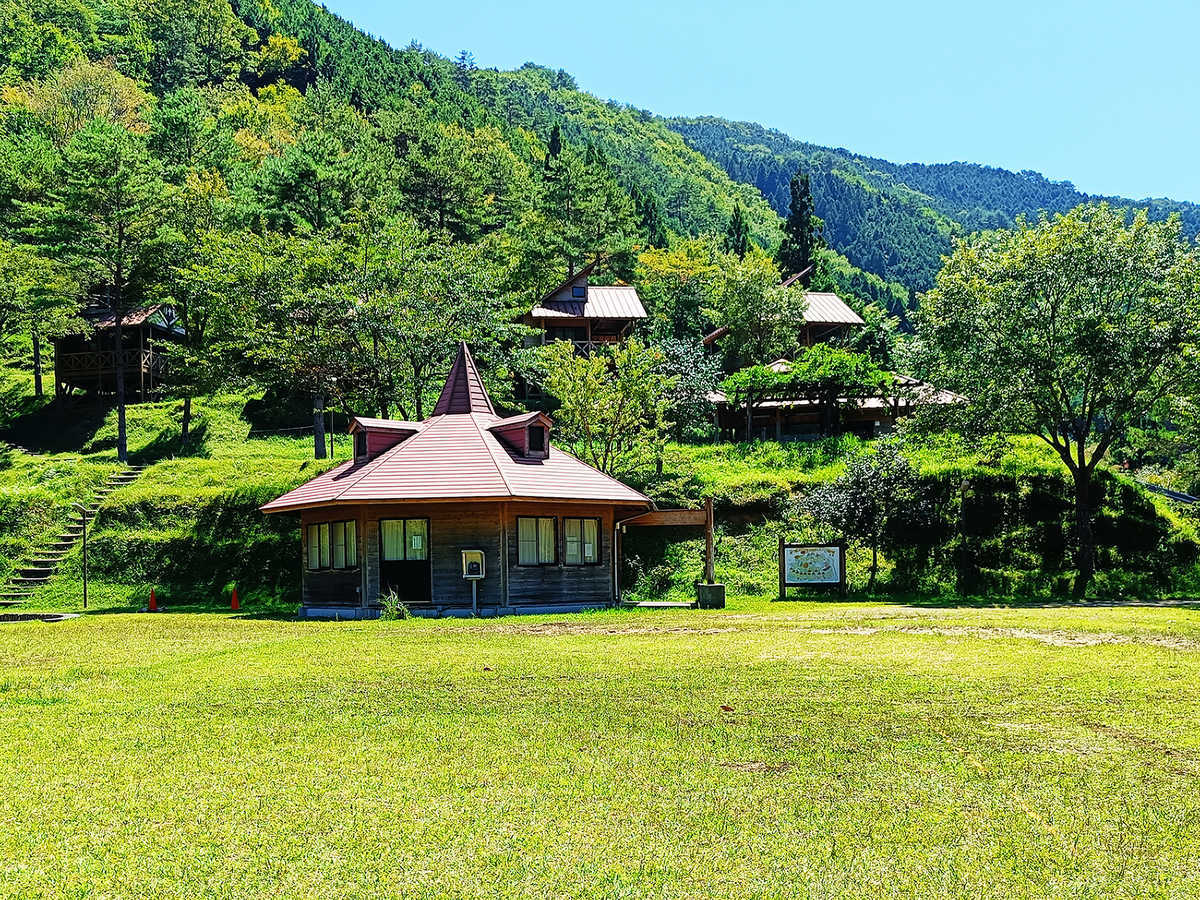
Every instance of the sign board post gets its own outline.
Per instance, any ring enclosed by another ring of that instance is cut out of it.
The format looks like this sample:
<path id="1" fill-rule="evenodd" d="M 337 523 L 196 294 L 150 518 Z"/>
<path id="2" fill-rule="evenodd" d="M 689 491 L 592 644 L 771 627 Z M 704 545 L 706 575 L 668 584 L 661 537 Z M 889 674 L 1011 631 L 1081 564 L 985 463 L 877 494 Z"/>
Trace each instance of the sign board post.
<path id="1" fill-rule="evenodd" d="M 472 589 L 472 615 L 478 615 L 478 584 L 485 576 L 485 555 L 483 550 L 462 550 L 462 568 L 464 580 L 470 581 Z"/>
<path id="2" fill-rule="evenodd" d="M 807 544 L 787 543 L 782 536 L 779 540 L 779 600 L 785 600 L 787 587 L 815 587 L 832 588 L 843 594 L 846 590 L 845 543 L 827 544 Z"/>

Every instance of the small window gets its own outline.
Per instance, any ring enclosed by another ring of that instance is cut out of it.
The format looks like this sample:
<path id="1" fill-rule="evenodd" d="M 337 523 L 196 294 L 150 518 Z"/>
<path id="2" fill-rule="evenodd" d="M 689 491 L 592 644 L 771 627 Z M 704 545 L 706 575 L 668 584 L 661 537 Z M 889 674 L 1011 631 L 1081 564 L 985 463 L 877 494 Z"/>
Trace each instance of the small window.
<path id="1" fill-rule="evenodd" d="M 355 439 L 354 448 L 355 457 L 360 459 L 366 457 L 368 452 L 367 439 L 367 432 L 360 431 L 355 434 Z"/>
<path id="2" fill-rule="evenodd" d="M 587 285 L 572 285 L 572 297 L 575 299 L 586 299 L 587 293 Z"/>
<path id="3" fill-rule="evenodd" d="M 528 442 L 528 448 L 530 453 L 541 453 L 546 451 L 546 431 L 544 427 L 537 425 L 529 427 Z"/>
<path id="4" fill-rule="evenodd" d="M 518 517 L 518 564 L 527 566 L 542 565 L 554 565 L 557 561 L 557 544 L 556 521 L 555 517 Z"/>
<path id="5" fill-rule="evenodd" d="M 599 541 L 600 527 L 600 520 L 593 518 L 565 518 L 563 522 L 564 530 L 565 565 L 594 565 L 599 563 L 600 555 Z"/>
<path id="6" fill-rule="evenodd" d="M 313 524 L 306 527 L 306 561 L 308 569 L 313 570 L 356 568 L 358 564 L 357 537 L 356 521 L 350 520 L 337 522 Z"/>

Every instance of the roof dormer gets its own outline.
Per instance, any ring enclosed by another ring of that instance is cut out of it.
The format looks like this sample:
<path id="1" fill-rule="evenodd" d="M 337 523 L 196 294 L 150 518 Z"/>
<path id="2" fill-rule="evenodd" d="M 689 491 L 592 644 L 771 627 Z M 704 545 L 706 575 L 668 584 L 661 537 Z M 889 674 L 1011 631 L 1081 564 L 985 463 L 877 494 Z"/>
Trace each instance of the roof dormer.
<path id="1" fill-rule="evenodd" d="M 489 431 L 520 456 L 529 459 L 547 459 L 549 456 L 552 421 L 545 413 L 535 411 L 503 419 L 489 426 Z"/>
<path id="2" fill-rule="evenodd" d="M 408 421 L 358 417 L 353 417 L 349 426 L 349 433 L 354 436 L 354 459 L 357 464 L 372 459 L 421 431 L 422 424 Z"/>

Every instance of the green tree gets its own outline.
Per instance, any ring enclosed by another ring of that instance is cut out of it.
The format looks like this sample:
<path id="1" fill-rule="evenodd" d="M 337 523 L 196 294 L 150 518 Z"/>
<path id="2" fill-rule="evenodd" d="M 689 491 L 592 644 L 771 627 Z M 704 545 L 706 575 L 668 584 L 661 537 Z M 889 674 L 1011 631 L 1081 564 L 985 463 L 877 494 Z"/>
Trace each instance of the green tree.
<path id="1" fill-rule="evenodd" d="M 815 251 L 821 244 L 821 221 L 815 215 L 809 176 L 797 170 L 790 182 L 790 199 L 787 217 L 784 226 L 784 236 L 777 253 L 776 259 L 782 273 L 786 276 L 804 273 L 800 281 L 807 287 L 811 281 L 810 267 L 816 263 Z"/>
<path id="2" fill-rule="evenodd" d="M 26 205 L 24 211 L 31 221 L 30 234 L 46 254 L 67 264 L 81 284 L 90 286 L 89 296 L 107 309 L 118 325 L 112 329 L 115 351 L 120 359 L 123 330 L 120 324 L 130 312 L 147 304 L 162 273 L 168 210 L 166 189 L 143 138 L 118 125 L 96 119 L 73 136 L 64 149 L 61 171 L 45 202 Z M 125 367 L 117 362 L 115 382 L 118 416 L 118 457 L 123 463 L 127 457 Z"/>
<path id="3" fill-rule="evenodd" d="M 580 355 L 569 341 L 556 341 L 539 348 L 542 373 L 538 379 L 545 390 L 561 404 L 553 416 L 557 433 L 579 458 L 610 476 L 623 472 L 648 455 L 660 456 L 670 424 L 666 413 L 679 377 L 663 373 L 665 359 L 661 351 L 633 339 L 604 353 Z"/>
<path id="4" fill-rule="evenodd" d="M 894 440 L 880 442 L 874 450 L 857 455 L 847 463 L 845 473 L 835 480 L 815 488 L 805 497 L 804 507 L 813 518 L 834 530 L 837 535 L 858 542 L 872 551 L 867 590 L 875 590 L 879 568 L 879 552 L 893 546 L 903 546 L 908 539 L 908 531 L 926 525 L 933 513 L 932 503 L 922 490 L 917 474 Z"/>
<path id="5" fill-rule="evenodd" d="M 725 244 L 725 249 L 729 252 L 734 254 L 740 258 L 745 257 L 751 246 L 751 242 L 749 225 L 740 202 L 735 202 L 730 220 L 726 231 Z"/>
<path id="6" fill-rule="evenodd" d="M 42 340 L 64 335 L 83 328 L 83 323 L 78 317 L 78 287 L 63 266 L 36 252 L 33 248 L 0 238 L 0 338 L 18 334 L 28 336 L 32 352 L 35 397 L 43 396 Z"/>
<path id="7" fill-rule="evenodd" d="M 1118 442 L 1163 399 L 1195 392 L 1197 355 L 1200 350 L 1200 258 L 1181 238 L 1179 221 L 1151 224 L 1144 210 L 1127 222 L 1124 212 L 1096 204 L 1034 223 L 1019 221 L 1016 229 L 981 233 L 958 243 L 920 309 L 917 333 L 930 379 L 964 393 L 971 402 L 953 407 L 962 427 L 1002 434 L 1035 434 L 1057 452 L 1073 478 L 1075 499 L 1076 597 L 1084 597 L 1095 571 L 1095 469 Z"/>
<path id="8" fill-rule="evenodd" d="M 768 255 L 755 247 L 740 260 L 734 253 L 729 255 L 715 299 L 716 306 L 705 311 L 717 326 L 729 329 L 721 342 L 729 362 L 735 367 L 769 362 L 775 359 L 792 357 L 798 351 L 807 301 L 802 288 L 795 285 L 785 288 L 780 285 L 778 269 Z"/>

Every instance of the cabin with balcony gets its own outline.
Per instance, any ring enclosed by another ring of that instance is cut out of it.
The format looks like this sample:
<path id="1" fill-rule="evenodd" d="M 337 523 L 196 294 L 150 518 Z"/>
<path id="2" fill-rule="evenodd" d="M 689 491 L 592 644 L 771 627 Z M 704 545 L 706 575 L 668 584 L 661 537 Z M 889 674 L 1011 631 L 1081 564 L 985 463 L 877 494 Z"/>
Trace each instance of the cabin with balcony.
<path id="1" fill-rule="evenodd" d="M 568 278 L 538 301 L 526 317 L 525 323 L 540 330 L 539 341 L 571 340 L 581 352 L 589 353 L 602 346 L 619 342 L 628 336 L 637 323 L 648 317 L 635 288 L 630 285 L 591 285 L 590 277 L 597 263 L 593 262 Z"/>
<path id="2" fill-rule="evenodd" d="M 164 350 L 168 345 L 182 341 L 186 333 L 174 305 L 160 303 L 127 313 L 118 324 L 113 310 L 103 307 L 91 307 L 84 310 L 82 317 L 89 327 L 87 331 L 54 339 L 54 375 L 56 397 L 64 397 L 79 393 L 94 396 L 115 395 L 118 368 L 124 371 L 126 397 L 131 400 L 147 400 L 157 395 L 167 378 L 167 358 Z"/>

